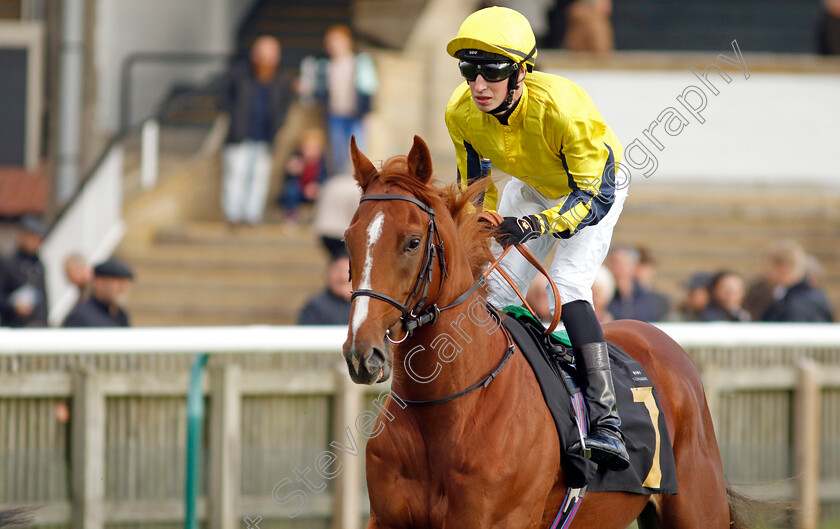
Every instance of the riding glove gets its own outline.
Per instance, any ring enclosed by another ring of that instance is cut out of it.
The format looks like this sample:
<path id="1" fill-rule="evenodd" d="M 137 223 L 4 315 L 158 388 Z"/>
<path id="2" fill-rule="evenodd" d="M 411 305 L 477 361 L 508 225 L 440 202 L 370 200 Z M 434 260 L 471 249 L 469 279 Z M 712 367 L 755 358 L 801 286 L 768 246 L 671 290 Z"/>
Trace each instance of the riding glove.
<path id="1" fill-rule="evenodd" d="M 499 225 L 495 236 L 498 242 L 504 247 L 514 244 L 520 244 L 540 236 L 543 232 L 539 221 L 536 215 L 528 215 L 523 217 L 504 217 L 503 222 Z"/>

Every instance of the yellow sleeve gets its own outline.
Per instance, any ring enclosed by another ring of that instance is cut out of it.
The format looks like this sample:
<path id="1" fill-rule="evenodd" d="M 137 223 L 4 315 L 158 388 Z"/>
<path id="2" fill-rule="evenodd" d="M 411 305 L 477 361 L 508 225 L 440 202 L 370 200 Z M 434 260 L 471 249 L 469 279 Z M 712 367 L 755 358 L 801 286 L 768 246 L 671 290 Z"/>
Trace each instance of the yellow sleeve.
<path id="1" fill-rule="evenodd" d="M 458 111 L 451 103 L 446 112 L 446 124 L 456 152 L 458 178 L 462 189 L 466 189 L 469 184 L 481 177 L 480 155 L 463 136 L 454 116 Z M 496 211 L 498 196 L 498 191 L 491 179 L 484 193 L 482 202 L 484 210 L 491 211 Z"/>
<path id="2" fill-rule="evenodd" d="M 542 212 L 538 217 L 545 233 L 551 233 L 560 238 L 567 238 L 586 226 L 597 223 L 607 214 L 613 203 L 615 194 L 615 180 L 614 173 L 617 168 L 616 158 L 612 147 L 605 142 L 608 129 L 600 116 L 586 115 L 570 120 L 562 136 L 562 144 L 559 152 L 561 161 L 568 176 L 571 193 L 563 197 L 557 205 Z"/>

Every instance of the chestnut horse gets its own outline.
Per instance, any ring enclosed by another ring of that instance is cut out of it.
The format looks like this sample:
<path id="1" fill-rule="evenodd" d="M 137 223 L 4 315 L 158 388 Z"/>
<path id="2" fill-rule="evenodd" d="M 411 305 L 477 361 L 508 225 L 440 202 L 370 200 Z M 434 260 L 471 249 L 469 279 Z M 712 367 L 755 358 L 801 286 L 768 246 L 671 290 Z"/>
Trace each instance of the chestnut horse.
<path id="1" fill-rule="evenodd" d="M 565 494 L 558 435 L 530 365 L 518 350 L 510 357 L 508 337 L 497 324 L 491 328 L 483 284 L 476 281 L 490 259 L 487 224 L 479 221 L 470 200 L 478 190 L 439 189 L 431 185 L 432 169 L 429 149 L 418 136 L 409 154 L 388 159 L 380 171 L 351 143 L 351 156 L 363 199 L 345 235 L 350 256 L 354 294 L 350 325 L 343 352 L 352 380 L 363 385 L 386 381 L 393 373 L 392 392 L 366 447 L 366 469 L 371 512 L 367 529 L 432 529 L 549 528 Z M 731 519 L 720 455 L 699 374 L 686 352 L 659 329 L 645 323 L 626 320 L 604 325 L 606 337 L 643 365 L 659 394 L 675 457 L 679 495 L 651 496 L 613 492 L 587 493 L 571 526 L 575 528 L 624 529 L 638 518 L 643 527 L 681 529 L 723 529 L 744 526 Z M 427 401 L 462 394 L 456 398 L 425 406 L 411 401 Z M 497 369 L 493 383 L 476 385 Z"/>

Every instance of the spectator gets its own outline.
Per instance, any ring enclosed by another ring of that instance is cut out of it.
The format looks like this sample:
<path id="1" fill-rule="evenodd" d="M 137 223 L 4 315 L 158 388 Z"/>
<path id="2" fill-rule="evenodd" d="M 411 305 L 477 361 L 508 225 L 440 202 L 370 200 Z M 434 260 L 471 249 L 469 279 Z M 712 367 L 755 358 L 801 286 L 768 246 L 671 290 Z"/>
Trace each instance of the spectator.
<path id="1" fill-rule="evenodd" d="M 683 300 L 679 307 L 679 312 L 676 317 L 677 320 L 689 322 L 694 321 L 699 321 L 700 315 L 707 307 L 709 303 L 710 297 L 709 289 L 712 278 L 712 274 L 705 272 L 697 272 L 691 276 L 684 286 L 685 290 Z"/>
<path id="2" fill-rule="evenodd" d="M 750 315 L 752 321 L 760 321 L 765 311 L 773 301 L 773 288 L 765 277 L 761 277 L 754 281 L 747 290 L 744 302 L 744 307 Z"/>
<path id="3" fill-rule="evenodd" d="M 636 275 L 639 262 L 639 252 L 634 248 L 623 246 L 618 246 L 611 249 L 607 257 L 607 266 L 612 273 L 615 281 L 616 289 L 615 295 L 607 308 L 615 319 L 635 319 L 649 322 L 662 320 L 668 311 L 668 306 L 648 289 L 639 284 Z"/>
<path id="4" fill-rule="evenodd" d="M 248 223 L 252 225 L 261 222 L 267 196 L 272 164 L 272 150 L 275 136 L 285 120 L 290 93 L 286 82 L 277 72 L 281 51 L 279 42 L 271 36 L 261 36 L 255 41 L 251 50 L 250 63 L 235 63 L 225 78 L 220 98 L 220 108 L 229 115 L 230 123 L 223 154 L 224 170 L 221 203 L 225 216 L 230 224 Z"/>
<path id="5" fill-rule="evenodd" d="M 87 261 L 84 256 L 79 253 L 75 252 L 68 255 L 64 260 L 64 271 L 68 282 L 78 288 L 78 296 L 77 303 L 86 297 L 91 283 L 93 279 L 93 269 Z"/>
<path id="6" fill-rule="evenodd" d="M 656 291 L 654 287 L 654 280 L 657 271 L 656 262 L 651 251 L 644 247 L 638 247 L 639 257 L 639 261 L 636 272 L 636 278 L 638 282 L 643 288 L 647 289 L 656 300 L 656 303 L 661 307 L 665 314 L 667 314 L 670 304 L 667 296 Z"/>
<path id="7" fill-rule="evenodd" d="M 612 274 L 608 268 L 602 265 L 599 269 L 592 287 L 593 297 L 593 304 L 595 313 L 600 323 L 612 322 L 614 318 L 607 308 L 614 297 L 616 289 L 615 285 L 615 281 Z"/>
<path id="8" fill-rule="evenodd" d="M 576 0 L 570 3 L 566 11 L 567 20 L 567 27 L 563 43 L 563 48 L 573 51 L 582 52 L 611 52 L 614 48 L 613 30 L 610 20 L 612 5 L 612 0 Z"/>
<path id="9" fill-rule="evenodd" d="M 699 321 L 720 321 L 743 322 L 750 321 L 750 314 L 742 307 L 745 296 L 745 286 L 742 277 L 733 271 L 721 271 L 714 275 L 709 286 L 710 301 L 707 307 L 700 313 Z"/>
<path id="10" fill-rule="evenodd" d="M 124 308 L 134 275 L 131 269 L 124 263 L 116 259 L 110 259 L 96 266 L 93 271 L 94 275 L 91 295 L 75 307 L 64 321 L 63 327 L 129 327 L 130 323 L 128 315 Z"/>
<path id="11" fill-rule="evenodd" d="M 363 52 L 354 56 L 352 32 L 346 25 L 334 25 L 327 30 L 324 41 L 328 58 L 317 60 L 308 56 L 301 64 L 301 77 L 299 87 L 302 96 L 306 98 L 314 96 L 325 105 L 332 152 L 332 174 L 346 171 L 349 160 L 349 150 L 350 136 L 354 135 L 359 148 L 364 150 L 366 136 L 363 119 L 371 110 L 371 98 L 377 90 L 378 86 L 377 74 L 371 57 Z"/>
<path id="12" fill-rule="evenodd" d="M 762 316 L 762 321 L 777 322 L 834 322 L 831 309 L 824 292 L 812 286 L 806 279 L 806 253 L 796 242 L 788 240 L 780 242 L 773 246 L 769 254 L 766 271 L 766 277 L 773 290 L 773 300 Z"/>
<path id="13" fill-rule="evenodd" d="M 0 262 L 0 321 L 5 327 L 47 327 L 48 307 L 44 267 L 38 255 L 47 230 L 40 218 L 28 214 L 20 220 L 16 252 Z"/>
<path id="14" fill-rule="evenodd" d="M 358 207 L 361 191 L 352 175 L 348 172 L 331 177 L 322 188 L 315 207 L 314 229 L 332 258 L 346 255 L 347 251 L 343 238 L 345 231 L 349 226 Z"/>
<path id="15" fill-rule="evenodd" d="M 313 203 L 317 197 L 321 187 L 327 180 L 326 160 L 324 155 L 325 143 L 324 133 L 319 129 L 308 129 L 301 134 L 297 151 L 292 155 L 287 163 L 285 179 L 283 185 L 282 200 L 287 223 L 293 224 L 297 219 L 297 212 L 300 205 Z"/>
<path id="16" fill-rule="evenodd" d="M 821 55 L 840 55 L 840 0 L 823 0 L 823 9 L 817 27 L 817 52 Z"/>
<path id="17" fill-rule="evenodd" d="M 339 256 L 330 260 L 326 275 L 327 286 L 325 290 L 311 298 L 302 309 L 298 318 L 298 325 L 348 325 L 350 319 L 351 297 L 352 289 L 349 277 L 349 258 L 346 254 Z"/>

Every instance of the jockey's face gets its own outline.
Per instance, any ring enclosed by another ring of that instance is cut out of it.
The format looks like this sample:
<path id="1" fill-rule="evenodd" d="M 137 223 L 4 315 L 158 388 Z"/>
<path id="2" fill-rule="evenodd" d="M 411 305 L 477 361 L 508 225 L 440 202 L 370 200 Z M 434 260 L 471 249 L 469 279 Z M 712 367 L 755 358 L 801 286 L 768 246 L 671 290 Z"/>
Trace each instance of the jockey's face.
<path id="1" fill-rule="evenodd" d="M 484 112 L 490 112 L 496 109 L 504 102 L 507 97 L 508 87 L 508 79 L 495 82 L 488 82 L 482 75 L 478 75 L 475 80 L 468 83 L 473 100 L 478 108 Z M 523 90 L 521 81 L 525 78 L 525 69 L 521 68 L 518 73 L 519 79 L 519 86 L 514 93 L 514 101 L 517 101 L 521 96 Z"/>

